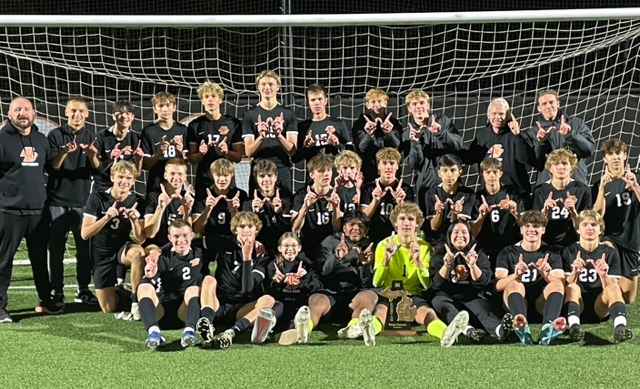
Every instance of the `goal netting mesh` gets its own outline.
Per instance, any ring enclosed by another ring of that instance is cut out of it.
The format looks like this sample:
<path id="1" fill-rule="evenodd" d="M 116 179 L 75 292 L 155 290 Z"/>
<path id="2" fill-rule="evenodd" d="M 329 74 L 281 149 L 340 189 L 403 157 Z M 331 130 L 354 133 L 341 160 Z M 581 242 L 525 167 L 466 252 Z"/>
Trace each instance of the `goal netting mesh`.
<path id="1" fill-rule="evenodd" d="M 258 100 L 254 78 L 261 70 L 274 69 L 282 75 L 281 101 L 294 109 L 301 120 L 309 116 L 304 97 L 306 87 L 315 82 L 326 84 L 330 97 L 330 115 L 342 118 L 349 127 L 364 110 L 364 96 L 368 89 L 375 87 L 385 90 L 390 96 L 389 109 L 405 124 L 408 115 L 403 99 L 410 90 L 423 89 L 433 97 L 432 109 L 451 117 L 468 145 L 477 129 L 485 125 L 488 102 L 495 97 L 505 97 L 523 127 L 529 127 L 536 110 L 534 99 L 536 90 L 552 88 L 560 91 L 563 108 L 570 114 L 583 118 L 592 130 L 598 144 L 610 138 L 621 138 L 631 146 L 631 166 L 638 166 L 639 137 L 640 75 L 638 64 L 640 20 L 578 21 L 394 26 L 181 28 L 33 27 L 0 27 L 0 76 L 1 110 L 4 117 L 11 98 L 22 95 L 34 98 L 39 117 L 37 124 L 44 133 L 64 121 L 64 101 L 70 95 L 79 94 L 92 99 L 89 129 L 98 131 L 112 125 L 111 106 L 117 99 L 130 99 L 136 108 L 135 131 L 154 120 L 150 99 L 155 92 L 168 91 L 178 96 L 178 121 L 187 122 L 202 112 L 196 92 L 197 86 L 207 79 L 219 83 L 226 92 L 225 112 L 239 117 Z M 602 156 L 598 153 L 587 162 L 592 181 L 602 170 Z M 238 166 L 237 186 L 246 187 L 248 167 L 246 162 Z M 479 176 L 474 168 L 466 176 L 466 185 L 477 186 Z M 295 173 L 297 187 L 304 181 L 304 166 L 298 166 Z M 412 175 L 406 168 L 402 173 L 408 178 Z"/>

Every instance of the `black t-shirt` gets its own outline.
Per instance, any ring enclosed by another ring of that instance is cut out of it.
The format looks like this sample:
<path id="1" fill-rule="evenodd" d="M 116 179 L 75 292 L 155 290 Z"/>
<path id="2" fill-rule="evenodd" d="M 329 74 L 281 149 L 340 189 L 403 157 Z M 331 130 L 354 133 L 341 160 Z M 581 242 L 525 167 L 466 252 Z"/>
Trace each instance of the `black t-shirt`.
<path id="1" fill-rule="evenodd" d="M 286 232 L 291 231 L 291 219 L 292 195 L 283 189 L 279 189 L 279 193 L 282 204 L 282 212 L 276 213 L 271 202 L 265 202 L 263 206 L 257 214 L 262 222 L 262 228 L 258 234 L 257 240 L 263 243 L 269 255 L 273 256 L 278 253 L 277 244 L 280 237 Z M 253 212 L 252 206 L 253 196 L 246 200 L 243 205 L 243 211 Z M 256 192 L 259 199 L 263 200 L 265 197 L 257 190 Z"/>
<path id="2" fill-rule="evenodd" d="M 258 118 L 265 122 L 268 118 L 274 119 L 280 117 L 281 113 L 284 117 L 283 134 L 285 138 L 289 135 L 298 135 L 298 125 L 296 116 L 292 110 L 279 105 L 270 110 L 267 110 L 258 105 L 255 107 L 245 112 L 243 119 L 243 130 L 242 135 L 243 139 L 248 138 L 255 139 L 259 136 L 258 127 Z M 262 159 L 268 159 L 272 161 L 279 167 L 290 167 L 291 163 L 290 158 L 273 132 L 273 126 L 270 126 L 267 137 L 263 140 L 260 148 L 253 157 L 255 161 Z"/>
<path id="3" fill-rule="evenodd" d="M 118 216 L 109 221 L 98 233 L 89 239 L 91 257 L 96 261 L 102 259 L 109 259 L 118 252 L 121 247 L 130 240 L 129 236 L 132 231 L 131 221 L 123 214 L 119 212 Z M 104 191 L 95 192 L 90 195 L 87 201 L 85 208 L 84 215 L 98 220 L 104 217 L 108 208 L 112 206 L 116 200 L 111 194 L 111 189 Z M 130 193 L 125 200 L 116 204 L 117 209 L 123 207 L 128 209 L 136 205 L 136 209 L 140 214 L 140 219 L 143 220 L 143 215 L 145 207 L 144 201 L 141 197 L 134 193 Z"/>
<path id="4" fill-rule="evenodd" d="M 174 251 L 172 247 L 163 250 L 158 260 L 158 265 L 156 277 L 149 279 L 145 276 L 141 282 L 151 283 L 156 287 L 156 291 L 161 302 L 182 299 L 187 288 L 194 286 L 200 287 L 202 283 L 202 270 L 204 265 L 203 256 L 201 249 L 193 246 L 188 253 L 183 256 Z"/>
<path id="5" fill-rule="evenodd" d="M 457 216 L 461 217 L 466 216 L 470 219 L 471 218 L 475 202 L 475 194 L 470 188 L 459 185 L 455 194 L 450 194 L 444 190 L 442 183 L 428 190 L 425 196 L 425 219 L 429 216 L 434 216 L 436 213 L 435 205 L 436 201 L 435 197 L 444 202 L 450 198 L 454 203 L 464 198 L 463 209 L 462 213 Z M 447 203 L 443 212 L 443 218 L 440 227 L 437 231 L 432 231 L 428 220 L 422 225 L 425 232 L 426 240 L 434 246 L 446 241 L 446 233 L 451 224 L 452 215 L 453 215 L 452 205 Z"/>
<path id="6" fill-rule="evenodd" d="M 571 274 L 573 270 L 573 263 L 580 251 L 580 256 L 585 262 L 590 259 L 594 261 L 599 260 L 603 254 L 609 267 L 608 276 L 614 278 L 621 278 L 621 263 L 619 255 L 616 249 L 602 243 L 593 251 L 589 252 L 579 245 L 578 241 L 563 250 L 562 255 L 564 269 L 567 276 Z M 592 296 L 596 296 L 601 293 L 603 289 L 601 281 L 593 263 L 587 262 L 585 267 L 578 276 L 577 281 L 583 295 L 588 294 Z"/>
<path id="7" fill-rule="evenodd" d="M 98 151 L 97 156 L 103 166 L 93 170 L 94 185 L 92 189 L 92 193 L 106 190 L 113 185 L 110 176 L 111 168 L 115 162 L 112 161 L 110 155 L 112 151 L 116 146 L 122 150 L 128 146 L 132 149 L 132 153 L 128 154 L 122 153 L 119 160 L 125 160 L 133 162 L 133 153 L 140 143 L 140 134 L 129 130 L 123 140 L 117 140 L 112 131 L 113 127 L 98 132 L 95 146 Z"/>
<path id="8" fill-rule="evenodd" d="M 501 270 L 506 270 L 508 275 L 515 274 L 515 267 L 519 260 L 521 254 L 526 265 L 535 264 L 539 259 L 543 259 L 547 253 L 549 255 L 548 264 L 551 265 L 551 274 L 563 274 L 564 270 L 560 255 L 549 246 L 543 244 L 537 251 L 528 251 L 524 250 L 520 242 L 514 245 L 505 247 L 498 255 L 496 263 L 496 273 Z M 525 288 L 541 287 L 547 284 L 544 278 L 535 267 L 531 266 L 527 271 L 520 279 Z"/>
<path id="9" fill-rule="evenodd" d="M 392 190 L 397 190 L 400 182 L 396 180 L 389 185 L 380 184 L 381 189 L 385 192 L 378 206 L 374 211 L 370 218 L 369 238 L 376 244 L 390 235 L 394 231 L 394 227 L 390 220 L 390 215 L 393 210 L 398 204 L 390 191 L 385 191 L 388 186 Z M 363 186 L 360 205 L 363 210 L 374 201 L 373 196 L 373 192 L 376 187 L 376 181 L 365 183 Z M 402 182 L 401 186 L 406 195 L 405 201 L 414 201 L 414 190 L 409 184 Z"/>
<path id="10" fill-rule="evenodd" d="M 512 213 L 507 210 L 499 208 L 494 208 L 486 215 L 482 225 L 482 229 L 477 237 L 477 241 L 480 247 L 492 253 L 496 254 L 505 247 L 516 243 L 521 240 L 520 230 L 515 217 Z M 516 201 L 518 213 L 525 212 L 525 207 L 516 191 L 509 187 L 501 187 L 497 193 L 492 195 L 483 189 L 477 192 L 473 211 L 472 220 L 476 220 L 479 215 L 479 209 L 482 204 L 482 195 L 490 206 L 498 204 L 509 196 L 510 200 Z"/>
<path id="11" fill-rule="evenodd" d="M 154 237 L 147 237 L 144 243 L 145 246 L 152 244 L 157 244 L 160 248 L 169 243 L 168 236 L 168 227 L 176 220 L 185 218 L 185 211 L 181 199 L 174 197 L 166 207 L 162 215 L 162 218 L 159 229 Z M 144 215 L 145 219 L 152 216 L 155 212 L 158 206 L 158 199 L 161 193 L 160 189 L 146 194 L 146 205 Z M 186 189 L 181 190 L 181 196 L 186 195 Z"/>
<path id="12" fill-rule="evenodd" d="M 605 236 L 611 240 L 617 245 L 636 252 L 640 251 L 640 202 L 635 193 L 632 189 L 627 189 L 625 180 L 620 179 L 616 179 L 605 186 L 605 212 L 603 217 L 605 224 Z M 592 199 L 596 200 L 600 181 L 593 186 L 592 195 Z M 635 177 L 639 177 L 637 173 Z"/>
<path id="13" fill-rule="evenodd" d="M 317 248 L 322 240 L 334 232 L 331 220 L 334 211 L 332 206 L 324 196 L 309 207 L 305 216 L 305 221 L 301 231 L 302 246 L 304 251 L 310 258 L 314 259 Z M 314 194 L 313 184 L 306 188 L 300 189 L 295 195 L 291 214 L 293 219 L 300 211 L 304 203 L 304 199 L 307 193 L 309 187 Z M 326 197 L 330 197 L 333 192 L 333 187 L 327 192 Z"/>
<path id="14" fill-rule="evenodd" d="M 205 236 L 215 236 L 222 235 L 231 236 L 230 223 L 232 216 L 227 203 L 223 197 L 216 204 L 211 211 L 202 235 Z M 248 199 L 247 193 L 239 188 L 229 188 L 229 193 L 225 196 L 229 199 L 233 199 L 239 192 L 240 207 L 239 205 L 238 211 L 242 209 L 243 205 Z M 205 198 L 195 201 L 192 213 L 194 217 L 203 213 L 206 206 L 206 196 Z M 214 197 L 218 196 L 212 188 L 209 189 Z"/>
<path id="15" fill-rule="evenodd" d="M 328 116 L 320 121 L 314 121 L 310 119 L 300 122 L 298 128 L 298 141 L 296 159 L 300 160 L 304 159 L 308 161 L 313 157 L 319 153 L 323 153 L 327 154 L 336 155 L 347 148 L 352 148 L 352 144 L 351 135 L 343 121 L 339 119 Z M 312 147 L 304 147 L 304 142 L 310 130 L 311 134 L 316 144 Z M 328 138 L 331 133 L 335 134 L 339 140 L 339 144 L 335 146 L 327 144 Z"/>
<path id="16" fill-rule="evenodd" d="M 188 151 L 187 136 L 187 127 L 175 121 L 173 125 L 168 131 L 164 129 L 157 124 L 151 124 L 143 128 L 141 138 L 141 146 L 144 152 L 145 157 L 149 158 L 154 155 L 158 146 L 164 137 L 167 142 L 177 141 L 178 139 L 182 140 L 183 150 L 177 150 L 175 145 L 170 144 L 164 152 L 156 164 L 148 170 L 147 185 L 147 193 L 159 189 L 160 185 L 164 180 L 164 172 L 167 161 L 173 158 L 183 158 L 183 152 Z"/>

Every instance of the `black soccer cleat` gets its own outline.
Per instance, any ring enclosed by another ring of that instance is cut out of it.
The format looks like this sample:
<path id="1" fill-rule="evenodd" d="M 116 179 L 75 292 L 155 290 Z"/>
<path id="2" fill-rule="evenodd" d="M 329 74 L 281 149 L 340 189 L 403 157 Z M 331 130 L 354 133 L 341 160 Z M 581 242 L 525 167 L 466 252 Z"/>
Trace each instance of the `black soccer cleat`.
<path id="1" fill-rule="evenodd" d="M 621 343 L 631 339 L 633 335 L 632 331 L 625 325 L 619 325 L 615 328 L 614 333 L 614 339 L 615 343 Z"/>
<path id="2" fill-rule="evenodd" d="M 499 339 L 502 341 L 507 341 L 510 337 L 510 336 L 514 329 L 513 322 L 513 317 L 510 313 L 506 313 L 502 318 L 500 334 Z"/>
<path id="3" fill-rule="evenodd" d="M 232 341 L 233 337 L 230 333 L 225 331 L 219 334 L 214 338 L 214 343 L 215 341 L 218 345 L 220 349 L 225 349 L 229 348 L 232 344 Z"/>
<path id="4" fill-rule="evenodd" d="M 480 342 L 483 337 L 487 334 L 485 330 L 473 328 L 468 331 L 467 336 L 470 339 L 475 342 Z"/>
<path id="5" fill-rule="evenodd" d="M 211 345 L 214 339 L 214 333 L 215 329 L 210 320 L 206 317 L 201 317 L 196 324 L 196 329 L 201 339 L 203 347 L 207 348 L 211 347 Z"/>
<path id="6" fill-rule="evenodd" d="M 570 327 L 569 332 L 569 338 L 575 341 L 583 341 L 585 336 L 585 332 L 579 324 L 574 324 Z"/>

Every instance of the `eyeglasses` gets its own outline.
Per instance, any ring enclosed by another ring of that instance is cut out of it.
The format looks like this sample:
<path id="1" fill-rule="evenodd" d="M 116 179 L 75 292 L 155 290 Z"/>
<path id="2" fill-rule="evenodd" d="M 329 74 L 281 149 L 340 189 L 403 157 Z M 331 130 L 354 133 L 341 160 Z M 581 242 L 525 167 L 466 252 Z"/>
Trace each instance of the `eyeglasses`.
<path id="1" fill-rule="evenodd" d="M 281 246 L 285 249 L 294 249 L 299 247 L 301 245 L 297 244 L 285 244 Z"/>

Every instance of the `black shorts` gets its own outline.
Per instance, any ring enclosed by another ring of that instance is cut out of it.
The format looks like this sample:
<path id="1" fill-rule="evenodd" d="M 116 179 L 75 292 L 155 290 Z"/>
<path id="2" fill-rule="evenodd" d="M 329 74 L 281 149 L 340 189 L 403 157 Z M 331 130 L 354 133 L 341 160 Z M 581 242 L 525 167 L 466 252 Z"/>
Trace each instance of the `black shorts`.
<path id="1" fill-rule="evenodd" d="M 580 317 L 581 323 L 588 324 L 596 324 L 608 321 L 610 315 L 606 315 L 604 318 L 600 318 L 595 311 L 595 303 L 597 299 L 598 295 L 597 293 L 591 293 L 582 295 L 583 305 L 583 309 L 581 312 Z"/>
<path id="2" fill-rule="evenodd" d="M 216 317 L 215 319 L 216 325 L 227 326 L 231 326 L 236 322 L 237 318 L 237 313 L 246 305 L 254 301 L 250 301 L 237 303 L 220 303 L 220 307 L 216 313 Z"/>
<path id="3" fill-rule="evenodd" d="M 103 258 L 94 258 L 94 266 L 93 273 L 95 289 L 101 289 L 113 287 L 117 284 L 116 268 L 118 264 L 122 265 L 121 257 L 122 257 L 125 251 L 133 242 L 127 242 L 113 255 L 111 257 Z"/>
<path id="4" fill-rule="evenodd" d="M 354 291 L 341 293 L 331 294 L 326 294 L 330 302 L 331 308 L 330 312 L 332 321 L 342 323 L 350 320 L 352 315 L 352 311 L 349 307 L 352 301 L 355 297 L 360 291 L 359 289 L 358 291 Z"/>
<path id="5" fill-rule="evenodd" d="M 172 300 L 159 301 L 165 311 L 163 317 L 159 320 L 158 324 L 161 329 L 177 329 L 182 328 L 184 324 L 183 320 L 179 318 L 178 313 L 180 307 L 183 303 L 185 299 L 170 299 Z"/>
<path id="6" fill-rule="evenodd" d="M 621 262 L 621 275 L 626 278 L 631 279 L 638 276 L 638 267 L 640 254 L 636 251 L 629 250 L 618 245 L 617 246 Z"/>

